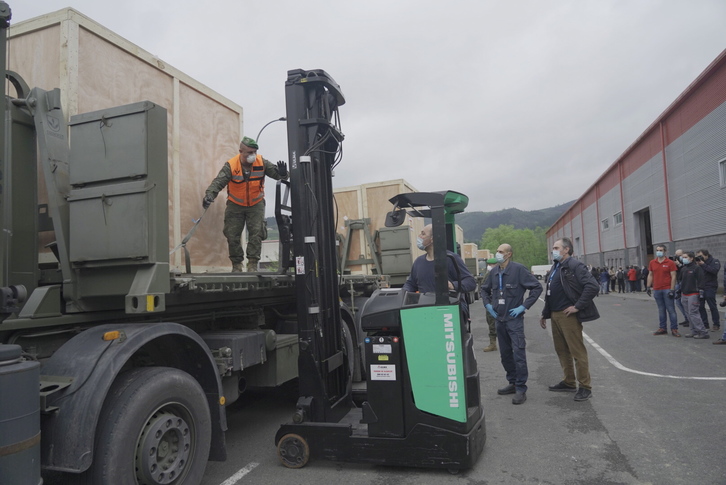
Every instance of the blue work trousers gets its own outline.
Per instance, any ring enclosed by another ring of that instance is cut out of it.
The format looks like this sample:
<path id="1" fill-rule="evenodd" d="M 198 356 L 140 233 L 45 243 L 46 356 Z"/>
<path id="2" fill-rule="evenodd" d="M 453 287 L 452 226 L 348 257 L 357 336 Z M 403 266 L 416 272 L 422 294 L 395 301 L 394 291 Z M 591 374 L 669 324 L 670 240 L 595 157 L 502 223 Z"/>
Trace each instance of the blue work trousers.
<path id="1" fill-rule="evenodd" d="M 670 290 L 665 289 L 663 290 L 653 290 L 653 295 L 657 305 L 659 313 L 659 328 L 665 330 L 667 329 L 667 317 L 670 317 L 671 326 L 671 330 L 677 330 L 678 326 L 677 315 L 675 309 L 675 304 L 674 299 L 669 297 L 668 294 Z"/>
<path id="2" fill-rule="evenodd" d="M 524 315 L 520 317 L 502 322 L 497 319 L 496 328 L 500 353 L 501 361 L 506 374 L 507 381 L 515 386 L 516 391 L 521 392 L 527 392 L 528 370 L 526 356 L 526 345 L 524 331 Z"/>

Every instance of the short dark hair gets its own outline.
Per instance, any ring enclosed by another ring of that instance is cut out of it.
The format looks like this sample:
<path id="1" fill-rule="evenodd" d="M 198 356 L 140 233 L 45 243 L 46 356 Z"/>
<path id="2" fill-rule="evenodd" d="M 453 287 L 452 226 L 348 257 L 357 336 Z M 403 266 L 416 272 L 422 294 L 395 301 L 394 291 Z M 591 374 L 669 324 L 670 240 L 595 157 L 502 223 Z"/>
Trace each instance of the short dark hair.
<path id="1" fill-rule="evenodd" d="M 665 252 L 666 248 L 665 245 L 661 244 L 659 244 L 655 246 L 655 249 L 656 251 L 660 248 L 664 250 Z"/>
<path id="2" fill-rule="evenodd" d="M 697 251 L 699 252 L 704 256 L 708 258 L 710 255 L 709 251 L 706 249 L 701 249 Z"/>
<path id="3" fill-rule="evenodd" d="M 693 251 L 688 251 L 684 253 L 689 257 L 689 259 L 693 260 L 695 257 L 695 255 Z"/>
<path id="4" fill-rule="evenodd" d="M 564 237 L 559 240 L 562 242 L 563 248 L 564 246 L 567 250 L 568 255 L 572 256 L 573 254 L 573 246 L 572 241 L 568 238 Z"/>

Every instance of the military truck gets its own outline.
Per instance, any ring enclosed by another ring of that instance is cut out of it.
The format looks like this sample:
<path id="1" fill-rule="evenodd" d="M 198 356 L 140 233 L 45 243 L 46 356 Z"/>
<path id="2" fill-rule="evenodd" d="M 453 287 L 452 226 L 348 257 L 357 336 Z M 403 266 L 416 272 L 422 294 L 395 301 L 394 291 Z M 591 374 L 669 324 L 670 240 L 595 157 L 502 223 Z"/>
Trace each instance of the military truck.
<path id="1" fill-rule="evenodd" d="M 41 483 L 39 468 L 77 475 L 73 483 L 191 484 L 200 482 L 207 460 L 225 460 L 226 406 L 236 401 L 247 386 L 276 387 L 297 377 L 299 358 L 317 362 L 298 332 L 300 291 L 315 295 L 319 284 L 309 273 L 335 262 L 315 260 L 313 235 L 294 238 L 294 213 L 315 221 L 315 195 L 306 190 L 296 195 L 294 207 L 288 204 L 291 184 L 278 184 L 276 215 L 281 234 L 281 265 L 278 273 L 197 273 L 169 270 L 167 112 L 151 100 L 72 116 L 68 124 L 62 110 L 60 90 L 30 89 L 18 73 L 2 71 L 16 95 L 6 97 L 0 108 L 2 143 L 0 171 L 0 435 L 0 483 Z M 292 178 L 309 162 L 337 153 L 342 142 L 337 109 L 344 101 L 336 83 L 323 71 L 292 70 L 286 82 L 289 131 L 298 133 L 295 146 L 290 146 Z M 360 373 L 361 336 L 352 313 L 344 306 L 338 306 L 340 323 L 331 336 L 331 354 L 325 357 L 326 371 L 342 373 L 350 381 Z M 10 8 L 0 1 L 0 66 L 5 66 L 5 47 Z M 38 260 L 38 243 L 48 237 L 54 261 Z M 29 364 L 36 367 L 40 382 L 18 382 Z M 329 313 L 338 300 L 333 298 L 322 310 Z M 312 254 L 296 250 L 295 244 L 312 248 Z M 195 257 L 184 248 L 187 262 Z"/>

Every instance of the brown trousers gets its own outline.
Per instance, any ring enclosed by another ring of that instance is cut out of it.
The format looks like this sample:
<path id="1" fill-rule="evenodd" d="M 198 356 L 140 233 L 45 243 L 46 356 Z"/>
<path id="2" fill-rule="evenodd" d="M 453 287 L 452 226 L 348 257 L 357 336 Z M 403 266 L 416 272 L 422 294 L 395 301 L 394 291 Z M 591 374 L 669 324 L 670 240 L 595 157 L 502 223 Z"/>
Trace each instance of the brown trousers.
<path id="1" fill-rule="evenodd" d="M 568 316 L 563 312 L 557 311 L 551 313 L 553 343 L 564 373 L 563 382 L 569 386 L 575 387 L 578 380 L 580 387 L 591 390 L 591 383 L 587 350 L 584 344 L 582 332 L 583 328 L 574 313 Z"/>

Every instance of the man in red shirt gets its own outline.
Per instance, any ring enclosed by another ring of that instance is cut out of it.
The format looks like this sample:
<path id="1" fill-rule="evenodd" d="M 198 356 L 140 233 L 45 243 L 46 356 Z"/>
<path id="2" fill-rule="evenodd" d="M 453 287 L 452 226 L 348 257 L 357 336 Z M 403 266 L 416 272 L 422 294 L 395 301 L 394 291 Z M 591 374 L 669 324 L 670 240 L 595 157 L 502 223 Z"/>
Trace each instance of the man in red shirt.
<path id="1" fill-rule="evenodd" d="M 656 245 L 655 250 L 656 259 L 651 260 L 648 267 L 649 271 L 647 279 L 647 292 L 649 296 L 653 295 L 657 304 L 659 313 L 659 328 L 653 335 L 663 335 L 667 334 L 667 315 L 670 319 L 671 325 L 671 334 L 675 337 L 679 337 L 677 317 L 674 301 L 676 280 L 677 266 L 673 261 L 665 257 L 665 246 L 661 245 Z"/>
<path id="2" fill-rule="evenodd" d="M 629 284 L 629 292 L 634 292 L 636 291 L 635 284 L 637 280 L 637 271 L 636 271 L 634 266 L 631 266 L 627 273 L 628 280 Z"/>

